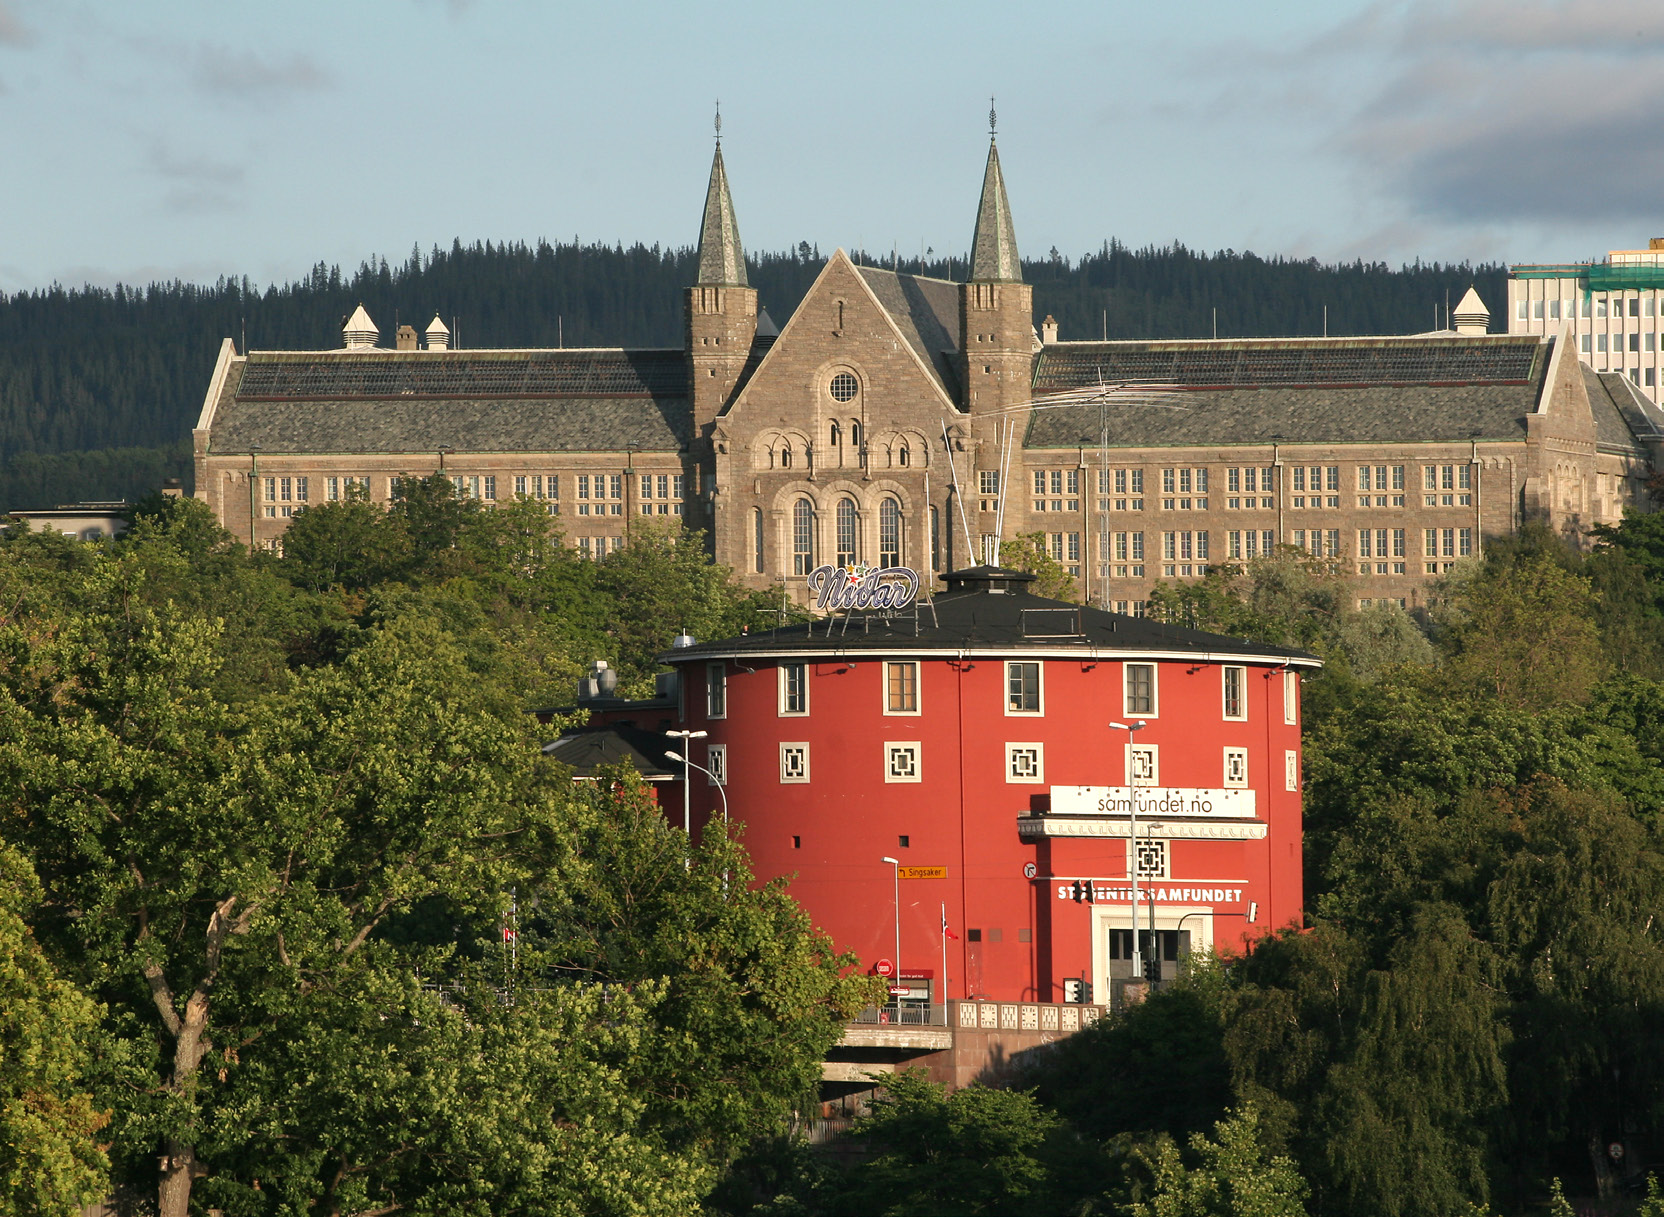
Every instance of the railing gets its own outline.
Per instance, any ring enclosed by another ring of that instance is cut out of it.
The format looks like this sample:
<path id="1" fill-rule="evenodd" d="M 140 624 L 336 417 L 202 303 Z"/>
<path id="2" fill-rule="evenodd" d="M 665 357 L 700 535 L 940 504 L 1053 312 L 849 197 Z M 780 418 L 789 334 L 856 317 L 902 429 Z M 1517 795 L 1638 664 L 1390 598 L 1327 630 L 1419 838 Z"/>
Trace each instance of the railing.
<path id="1" fill-rule="evenodd" d="M 881 1006 L 867 1006 L 850 1022 L 857 1025 L 947 1026 L 947 1010 L 941 1003 L 930 1004 L 909 1002 L 904 1003 L 892 1002 Z"/>

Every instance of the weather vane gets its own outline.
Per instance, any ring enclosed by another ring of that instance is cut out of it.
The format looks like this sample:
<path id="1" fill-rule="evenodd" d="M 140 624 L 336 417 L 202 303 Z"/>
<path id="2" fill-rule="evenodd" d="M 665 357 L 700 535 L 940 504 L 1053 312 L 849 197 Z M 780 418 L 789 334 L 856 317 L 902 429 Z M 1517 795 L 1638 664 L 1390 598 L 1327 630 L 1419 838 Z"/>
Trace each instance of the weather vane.
<path id="1" fill-rule="evenodd" d="M 716 144 L 720 146 L 722 127 L 722 121 L 720 113 L 720 99 L 717 98 L 714 124 Z"/>
<path id="2" fill-rule="evenodd" d="M 994 98 L 991 94 L 990 101 L 989 120 L 990 134 L 991 140 L 995 136 L 997 121 L 997 116 L 994 104 Z"/>

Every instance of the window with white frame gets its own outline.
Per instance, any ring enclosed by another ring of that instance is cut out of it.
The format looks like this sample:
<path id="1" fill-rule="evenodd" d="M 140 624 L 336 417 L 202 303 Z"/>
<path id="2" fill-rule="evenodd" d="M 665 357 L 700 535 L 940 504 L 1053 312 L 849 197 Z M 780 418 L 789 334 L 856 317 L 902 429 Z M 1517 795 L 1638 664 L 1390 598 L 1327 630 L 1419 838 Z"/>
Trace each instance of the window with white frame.
<path id="1" fill-rule="evenodd" d="M 1300 783 L 1298 753 L 1294 750 L 1285 750 L 1285 789 L 1290 792 L 1297 792 L 1300 788 Z"/>
<path id="2" fill-rule="evenodd" d="M 885 782 L 890 783 L 912 783 L 921 781 L 920 754 L 920 743 L 916 741 L 884 742 L 885 768 Z"/>
<path id="3" fill-rule="evenodd" d="M 1154 664 L 1129 664 L 1124 665 L 1124 713 L 1129 716 L 1155 716 L 1157 709 L 1156 669 Z"/>
<path id="4" fill-rule="evenodd" d="M 1225 788 L 1245 788 L 1248 784 L 1248 749 L 1240 747 L 1225 747 L 1223 751 L 1223 784 Z"/>
<path id="5" fill-rule="evenodd" d="M 807 684 L 807 664 L 799 662 L 779 664 L 779 715 L 807 715 L 809 707 Z"/>
<path id="6" fill-rule="evenodd" d="M 779 781 L 784 784 L 795 784 L 808 783 L 810 779 L 809 750 L 809 742 L 782 742 L 779 746 Z"/>
<path id="7" fill-rule="evenodd" d="M 1161 839 L 1144 838 L 1136 841 L 1129 841 L 1129 864 L 1135 860 L 1139 879 L 1165 879 L 1169 877 L 1169 858 L 1168 841 Z"/>
<path id="8" fill-rule="evenodd" d="M 1015 661 L 1006 663 L 1007 689 L 1006 714 L 1039 714 L 1043 712 L 1043 704 L 1040 663 L 1031 661 Z"/>
<path id="9" fill-rule="evenodd" d="M 726 758 L 727 744 L 714 744 L 707 747 L 706 756 L 706 764 L 708 783 L 713 786 L 725 786 L 727 774 Z"/>
<path id="10" fill-rule="evenodd" d="M 885 691 L 884 713 L 891 715 L 911 715 L 920 713 L 919 690 L 919 664 L 915 661 L 896 661 L 884 663 L 884 675 Z"/>
<path id="11" fill-rule="evenodd" d="M 714 662 L 706 664 L 707 717 L 714 719 L 724 718 L 726 714 L 726 675 L 724 662 Z"/>
<path id="12" fill-rule="evenodd" d="M 1141 745 L 1134 744 L 1128 745 L 1127 758 L 1127 774 L 1129 786 L 1159 786 L 1159 766 L 1158 749 L 1156 745 Z"/>
<path id="13" fill-rule="evenodd" d="M 1008 743 L 1006 745 L 1006 781 L 1014 783 L 1031 783 L 1038 784 L 1044 782 L 1043 744 L 1039 742 Z"/>
<path id="14" fill-rule="evenodd" d="M 1222 668 L 1223 702 L 1223 718 L 1230 720 L 1247 720 L 1246 688 L 1246 679 L 1247 669 L 1242 666 L 1227 665 Z"/>
<path id="15" fill-rule="evenodd" d="M 1283 675 L 1283 704 L 1285 724 L 1295 725 L 1298 720 L 1299 674 L 1292 670 L 1284 670 Z"/>

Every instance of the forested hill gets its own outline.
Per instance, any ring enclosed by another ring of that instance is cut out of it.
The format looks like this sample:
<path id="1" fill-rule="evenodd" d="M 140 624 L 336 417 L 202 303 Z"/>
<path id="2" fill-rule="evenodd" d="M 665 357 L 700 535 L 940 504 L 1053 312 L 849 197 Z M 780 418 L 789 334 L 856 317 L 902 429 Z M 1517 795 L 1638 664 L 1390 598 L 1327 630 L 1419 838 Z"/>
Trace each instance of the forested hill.
<path id="1" fill-rule="evenodd" d="M 681 342 L 682 289 L 693 277 L 694 250 L 643 246 L 453 243 L 449 250 L 414 251 L 401 266 L 374 258 L 349 275 L 321 264 L 300 282 L 260 289 L 243 280 L 33 291 L 0 298 L 0 510 L 81 499 L 135 497 L 167 475 L 189 477 L 188 438 L 223 338 L 254 349 L 326 349 L 340 345 L 340 320 L 362 301 L 390 343 L 397 322 L 423 329 L 438 312 L 464 347 L 617 345 L 674 346 Z M 1073 262 L 1056 254 L 1024 264 L 1034 288 L 1036 318 L 1055 315 L 1064 338 L 1202 337 L 1227 336 L 1311 335 L 1333 334 L 1425 331 L 1472 282 L 1500 318 L 1506 272 L 1501 266 L 1364 264 L 1326 265 L 1226 251 L 1210 254 L 1175 246 L 1133 250 L 1113 244 Z M 777 322 L 790 315 L 822 264 L 821 251 L 803 243 L 796 251 L 762 254 L 751 259 L 751 281 Z M 901 259 L 900 270 L 962 278 L 965 260 Z"/>

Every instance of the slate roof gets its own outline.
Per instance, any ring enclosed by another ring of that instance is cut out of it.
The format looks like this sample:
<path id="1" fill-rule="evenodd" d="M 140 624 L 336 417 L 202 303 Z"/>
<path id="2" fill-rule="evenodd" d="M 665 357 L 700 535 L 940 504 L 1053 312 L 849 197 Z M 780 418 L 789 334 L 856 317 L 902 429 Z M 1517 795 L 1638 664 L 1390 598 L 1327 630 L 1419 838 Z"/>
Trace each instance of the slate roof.
<path id="1" fill-rule="evenodd" d="M 715 151 L 702 221 L 698 262 L 698 285 L 747 286 L 746 267 L 719 142 Z"/>
<path id="2" fill-rule="evenodd" d="M 899 328 L 911 347 L 934 373 L 943 390 L 951 397 L 956 397 L 953 357 L 957 351 L 959 285 L 953 282 L 898 273 L 871 266 L 857 266 L 858 271 Z"/>
<path id="3" fill-rule="evenodd" d="M 633 445 L 641 451 L 676 451 L 687 445 L 688 414 L 685 358 L 680 350 L 603 350 L 254 352 L 232 363 L 213 414 L 209 439 L 211 453 L 242 453 L 257 445 L 264 453 L 431 453 L 441 447 L 480 452 L 622 451 Z"/>
<path id="4" fill-rule="evenodd" d="M 643 777 L 650 779 L 680 777 L 680 770 L 664 759 L 664 754 L 680 743 L 657 732 L 645 730 L 629 724 L 614 724 L 575 729 L 566 733 L 543 747 L 543 753 L 570 767 L 581 777 L 591 776 L 599 766 L 629 761 Z"/>
<path id="5" fill-rule="evenodd" d="M 1664 437 L 1664 413 L 1639 393 L 1622 373 L 1599 373 L 1584 363 L 1581 368 L 1593 411 L 1597 433 L 1597 446 L 1604 451 L 1627 454 L 1645 455 L 1637 438 Z"/>
<path id="6" fill-rule="evenodd" d="M 995 143 L 991 141 L 973 236 L 970 282 L 1022 282 L 1021 266 L 1014 233 L 1014 226 Z"/>
<path id="7" fill-rule="evenodd" d="M 1193 630 L 1033 595 L 1026 588 L 1034 576 L 1002 568 L 978 567 L 946 574 L 950 590 L 900 612 L 852 612 L 808 623 L 697 644 L 659 655 L 660 662 L 675 663 L 717 657 L 804 653 L 852 655 L 961 650 L 1099 652 L 1135 651 L 1156 654 L 1244 656 L 1317 667 L 1321 661 L 1306 652 Z"/>
<path id="8" fill-rule="evenodd" d="M 1144 381 L 1166 390 L 1153 399 L 1108 404 L 1109 445 L 1116 447 L 1264 445 L 1278 440 L 1303 443 L 1400 443 L 1525 439 L 1527 415 L 1538 409 L 1552 346 L 1534 336 L 1436 336 L 1407 338 L 1076 343 L 1047 345 L 1036 360 L 1035 401 L 1025 445 L 1031 448 L 1095 446 L 1100 442 L 1101 408 L 1090 392 L 1097 385 Z M 1059 404 L 1047 406 L 1046 397 L 1060 394 Z"/>

